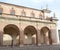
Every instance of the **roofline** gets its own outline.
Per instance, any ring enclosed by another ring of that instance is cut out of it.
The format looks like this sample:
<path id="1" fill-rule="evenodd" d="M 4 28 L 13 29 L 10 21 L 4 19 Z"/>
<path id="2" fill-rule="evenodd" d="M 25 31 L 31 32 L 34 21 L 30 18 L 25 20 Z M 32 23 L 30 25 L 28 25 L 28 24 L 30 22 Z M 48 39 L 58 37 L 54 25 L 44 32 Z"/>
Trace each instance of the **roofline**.
<path id="1" fill-rule="evenodd" d="M 9 3 L 4 2 L 0 2 L 2 4 L 12 5 L 15 6 L 19 7 L 26 8 L 34 10 L 41 11 L 41 10 L 33 8 L 23 6 L 19 5 L 17 5 Z"/>

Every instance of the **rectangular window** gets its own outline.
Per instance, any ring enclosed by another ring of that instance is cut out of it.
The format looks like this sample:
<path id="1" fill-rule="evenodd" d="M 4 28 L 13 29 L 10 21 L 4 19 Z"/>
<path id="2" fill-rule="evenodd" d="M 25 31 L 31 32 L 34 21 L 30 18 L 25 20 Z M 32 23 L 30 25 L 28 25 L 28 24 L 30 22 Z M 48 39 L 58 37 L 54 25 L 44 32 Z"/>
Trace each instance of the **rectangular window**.
<path id="1" fill-rule="evenodd" d="M 3 10 L 1 8 L 0 11 L 0 16 L 2 14 Z"/>

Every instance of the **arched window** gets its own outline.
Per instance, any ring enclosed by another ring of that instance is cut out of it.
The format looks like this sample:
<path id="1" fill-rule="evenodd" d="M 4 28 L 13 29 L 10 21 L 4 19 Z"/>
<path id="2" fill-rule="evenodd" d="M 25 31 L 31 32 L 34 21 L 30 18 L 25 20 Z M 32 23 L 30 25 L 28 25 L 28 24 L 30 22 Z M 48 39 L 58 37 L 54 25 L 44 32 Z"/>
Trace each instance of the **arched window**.
<path id="1" fill-rule="evenodd" d="M 32 18 L 33 17 L 35 17 L 35 15 L 33 11 L 31 13 Z"/>
<path id="2" fill-rule="evenodd" d="M 0 5 L 0 16 L 2 14 L 3 10 L 3 9 Z"/>
<path id="3" fill-rule="evenodd" d="M 22 10 L 21 14 L 22 16 L 26 16 L 26 14 L 24 10 Z"/>
<path id="4" fill-rule="evenodd" d="M 10 12 L 11 15 L 15 15 L 15 10 L 12 8 Z"/>

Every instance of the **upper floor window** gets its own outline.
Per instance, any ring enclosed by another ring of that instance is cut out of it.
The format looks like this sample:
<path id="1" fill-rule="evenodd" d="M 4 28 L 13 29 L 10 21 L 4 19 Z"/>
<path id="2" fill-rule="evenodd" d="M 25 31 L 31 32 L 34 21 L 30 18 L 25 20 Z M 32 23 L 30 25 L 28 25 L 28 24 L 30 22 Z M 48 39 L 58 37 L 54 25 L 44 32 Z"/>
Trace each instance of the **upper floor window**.
<path id="1" fill-rule="evenodd" d="M 35 17 L 35 15 L 33 11 L 31 13 L 32 18 L 33 17 Z"/>
<path id="2" fill-rule="evenodd" d="M 0 14 L 2 14 L 3 10 L 3 9 L 0 5 Z"/>
<path id="3" fill-rule="evenodd" d="M 43 15 L 40 11 L 39 17 L 42 17 Z"/>
<path id="4" fill-rule="evenodd" d="M 40 18 L 42 19 L 43 17 L 43 13 L 40 12 L 39 17 Z"/>
<path id="5" fill-rule="evenodd" d="M 23 9 L 21 13 L 22 16 L 26 16 L 26 13 Z"/>
<path id="6" fill-rule="evenodd" d="M 15 15 L 15 10 L 12 8 L 10 12 L 11 15 Z"/>

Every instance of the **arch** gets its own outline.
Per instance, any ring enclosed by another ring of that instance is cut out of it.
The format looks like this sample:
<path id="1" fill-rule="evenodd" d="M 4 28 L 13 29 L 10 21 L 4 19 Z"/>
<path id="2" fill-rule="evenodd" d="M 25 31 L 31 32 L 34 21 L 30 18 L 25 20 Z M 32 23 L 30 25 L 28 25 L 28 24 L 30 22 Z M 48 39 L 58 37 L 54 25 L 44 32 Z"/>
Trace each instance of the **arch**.
<path id="1" fill-rule="evenodd" d="M 28 44 L 32 45 L 33 44 L 37 44 L 37 31 L 35 27 L 33 26 L 27 26 L 24 30 L 25 39 L 24 40 L 24 44 Z"/>
<path id="2" fill-rule="evenodd" d="M 4 27 L 4 31 L 5 33 L 8 33 L 9 31 L 11 31 L 11 33 L 9 33 L 11 36 L 12 30 L 15 31 L 17 35 L 20 33 L 20 31 L 19 28 L 16 25 L 13 24 L 9 24 Z M 10 30 L 9 30 L 10 29 Z M 8 32 L 7 32 L 8 31 Z"/>
<path id="3" fill-rule="evenodd" d="M 16 40 L 15 44 L 19 45 L 20 44 L 19 39 L 20 38 L 18 34 L 17 36 L 16 38 L 15 42 Z"/>
<path id="4" fill-rule="evenodd" d="M 15 41 L 18 34 L 20 37 L 20 31 L 18 27 L 16 25 L 12 24 L 9 24 L 5 26 L 3 30 L 4 30 L 4 34 L 9 34 L 12 38 L 12 39 L 11 45 L 14 46 L 12 45 L 17 45 Z"/>
<path id="5" fill-rule="evenodd" d="M 40 31 L 41 39 L 41 43 L 44 44 L 52 44 L 51 37 L 51 32 L 49 28 L 47 27 L 42 27 Z"/>

